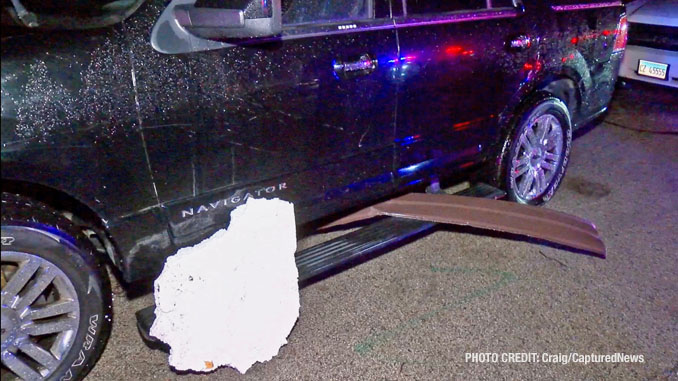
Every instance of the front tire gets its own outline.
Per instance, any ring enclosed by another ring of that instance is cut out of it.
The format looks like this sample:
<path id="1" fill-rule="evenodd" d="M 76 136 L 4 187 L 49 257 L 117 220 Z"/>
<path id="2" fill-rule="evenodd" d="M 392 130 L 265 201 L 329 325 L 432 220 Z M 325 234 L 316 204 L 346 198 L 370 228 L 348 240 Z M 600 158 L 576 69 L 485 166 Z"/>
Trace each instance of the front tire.
<path id="1" fill-rule="evenodd" d="M 78 228 L 60 214 L 45 205 L 18 195 L 2 193 L 2 380 L 26 379 L 35 380 L 79 380 L 85 377 L 99 357 L 109 336 L 111 325 L 110 286 L 106 273 L 95 256 L 93 246 Z"/>
<path id="2" fill-rule="evenodd" d="M 559 186 L 566 171 L 572 144 L 572 128 L 570 114 L 566 105 L 560 99 L 547 95 L 541 95 L 527 106 L 522 114 L 515 123 L 503 149 L 499 176 L 502 184 L 510 200 L 520 203 L 534 205 L 541 205 L 549 201 L 554 195 Z"/>

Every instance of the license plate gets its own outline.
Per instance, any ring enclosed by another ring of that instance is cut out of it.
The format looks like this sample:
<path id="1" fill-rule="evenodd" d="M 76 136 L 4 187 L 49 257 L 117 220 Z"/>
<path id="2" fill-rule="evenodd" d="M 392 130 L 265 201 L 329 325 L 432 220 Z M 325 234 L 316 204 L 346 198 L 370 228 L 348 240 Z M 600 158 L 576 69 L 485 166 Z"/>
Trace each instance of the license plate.
<path id="1" fill-rule="evenodd" d="M 669 65 L 667 64 L 654 62 L 640 59 L 638 63 L 638 69 L 637 73 L 640 75 L 659 79 L 666 80 L 667 78 Z"/>

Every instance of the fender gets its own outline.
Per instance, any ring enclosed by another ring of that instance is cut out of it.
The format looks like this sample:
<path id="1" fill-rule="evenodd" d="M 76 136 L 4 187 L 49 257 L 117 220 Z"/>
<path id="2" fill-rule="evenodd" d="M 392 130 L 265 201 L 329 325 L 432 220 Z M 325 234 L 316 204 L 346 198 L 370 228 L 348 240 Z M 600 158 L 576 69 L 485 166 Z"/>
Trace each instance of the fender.
<path id="1" fill-rule="evenodd" d="M 41 198 L 62 195 L 77 201 L 98 217 L 120 256 L 111 255 L 115 263 L 120 266 L 126 280 L 142 277 L 145 270 L 131 271 L 131 258 L 164 257 L 176 251 L 170 241 L 165 216 L 155 194 L 139 124 L 135 101 L 130 57 L 122 33 L 116 26 L 83 34 L 55 31 L 56 37 L 41 40 L 39 35 L 13 36 L 2 40 L 2 146 L 1 155 L 3 191 L 17 184 Z"/>
<path id="2" fill-rule="evenodd" d="M 500 132 L 492 147 L 487 152 L 491 153 L 490 159 L 496 159 L 501 152 L 502 146 L 512 127 L 515 115 L 519 113 L 520 108 L 540 91 L 545 91 L 561 99 L 566 103 L 571 114 L 573 126 L 579 125 L 590 113 L 583 109 L 582 99 L 587 99 L 593 85 L 591 76 L 584 58 L 580 53 L 572 53 L 574 58 L 565 63 L 560 61 L 544 64 L 541 70 L 532 78 L 528 75 L 513 95 L 505 108 L 500 114 L 497 121 Z"/>

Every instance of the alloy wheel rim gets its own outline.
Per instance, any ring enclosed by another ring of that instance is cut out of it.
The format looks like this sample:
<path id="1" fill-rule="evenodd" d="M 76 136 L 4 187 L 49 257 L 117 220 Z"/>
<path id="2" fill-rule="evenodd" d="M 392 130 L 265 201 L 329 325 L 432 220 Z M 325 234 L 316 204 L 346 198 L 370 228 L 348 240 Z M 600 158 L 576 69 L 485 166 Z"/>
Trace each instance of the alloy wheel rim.
<path id="1" fill-rule="evenodd" d="M 80 314 L 80 306 L 75 288 L 64 272 L 51 262 L 41 257 L 31 254 L 13 251 L 2 251 L 2 258 L 2 364 L 3 381 L 7 374 L 27 380 L 44 379 L 50 376 L 61 364 L 74 342 L 78 329 Z"/>
<path id="2" fill-rule="evenodd" d="M 511 180 L 513 188 L 519 198 L 528 201 L 532 200 L 544 194 L 550 185 L 558 170 L 563 153 L 563 131 L 561 123 L 554 115 L 544 114 L 532 120 L 519 137 L 518 141 L 519 145 L 512 160 Z"/>

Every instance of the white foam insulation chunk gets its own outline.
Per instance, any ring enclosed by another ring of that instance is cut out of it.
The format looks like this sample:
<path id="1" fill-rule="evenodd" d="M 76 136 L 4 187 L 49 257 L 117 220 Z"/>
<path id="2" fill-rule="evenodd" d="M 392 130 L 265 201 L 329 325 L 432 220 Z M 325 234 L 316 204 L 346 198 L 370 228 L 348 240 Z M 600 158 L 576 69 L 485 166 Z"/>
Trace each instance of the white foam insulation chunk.
<path id="1" fill-rule="evenodd" d="M 156 318 L 149 333 L 171 346 L 169 362 L 174 369 L 207 372 L 222 366 L 231 366 L 244 374 L 254 363 L 270 360 L 285 343 L 299 315 L 298 271 L 295 264 L 296 236 L 293 204 L 284 201 L 249 198 L 246 203 L 232 211 L 230 227 L 223 229 L 193 247 L 184 248 L 168 258 L 161 274 L 155 281 Z"/>

